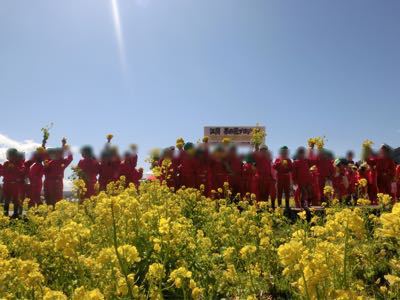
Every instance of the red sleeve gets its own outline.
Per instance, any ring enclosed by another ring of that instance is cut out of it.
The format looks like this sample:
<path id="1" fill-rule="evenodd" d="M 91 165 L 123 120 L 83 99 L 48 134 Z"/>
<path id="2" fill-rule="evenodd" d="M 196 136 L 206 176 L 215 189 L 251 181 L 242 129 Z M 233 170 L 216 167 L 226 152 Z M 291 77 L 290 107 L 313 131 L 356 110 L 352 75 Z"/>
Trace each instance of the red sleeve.
<path id="1" fill-rule="evenodd" d="M 44 169 L 43 165 L 40 164 L 37 168 L 36 165 L 33 169 L 32 167 L 33 174 L 31 174 L 35 177 L 42 177 L 44 173 Z"/>
<path id="2" fill-rule="evenodd" d="M 78 163 L 77 167 L 82 170 L 83 160 L 80 160 Z"/>
<path id="3" fill-rule="evenodd" d="M 63 160 L 64 168 L 66 168 L 70 165 L 73 160 L 73 156 L 71 152 L 70 152 L 67 157 L 68 158 L 66 158 Z"/>

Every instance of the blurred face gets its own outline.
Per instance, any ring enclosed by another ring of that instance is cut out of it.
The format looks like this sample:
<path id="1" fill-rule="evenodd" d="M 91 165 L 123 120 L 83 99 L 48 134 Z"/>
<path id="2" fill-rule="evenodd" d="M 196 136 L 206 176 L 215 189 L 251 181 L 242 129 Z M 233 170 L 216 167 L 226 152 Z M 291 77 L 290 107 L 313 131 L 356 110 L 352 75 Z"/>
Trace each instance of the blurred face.
<path id="1" fill-rule="evenodd" d="M 187 152 L 190 156 L 194 156 L 196 151 L 195 148 L 191 148 L 187 150 Z"/>
<path id="2" fill-rule="evenodd" d="M 381 148 L 379 152 L 379 156 L 384 158 L 388 157 L 388 152 L 385 148 Z"/>
<path id="3" fill-rule="evenodd" d="M 57 151 L 55 155 L 56 159 L 62 159 L 62 155 L 63 157 L 62 151 Z"/>
<path id="4" fill-rule="evenodd" d="M 300 159 L 305 159 L 305 152 L 303 151 L 299 151 L 297 156 L 299 160 Z"/>
<path id="5" fill-rule="evenodd" d="M 349 152 L 347 155 L 347 160 L 352 161 L 354 157 L 353 153 Z"/>
<path id="6" fill-rule="evenodd" d="M 171 159 L 173 155 L 172 151 L 165 151 L 164 156 L 165 158 L 170 159 Z"/>
<path id="7" fill-rule="evenodd" d="M 288 150 L 281 150 L 281 154 L 280 152 L 282 158 L 285 159 L 287 159 L 289 155 L 289 154 Z"/>
<path id="8" fill-rule="evenodd" d="M 34 154 L 34 158 L 33 156 L 34 160 L 36 160 L 38 162 L 42 162 L 43 160 L 43 155 L 40 153 L 35 152 Z"/>

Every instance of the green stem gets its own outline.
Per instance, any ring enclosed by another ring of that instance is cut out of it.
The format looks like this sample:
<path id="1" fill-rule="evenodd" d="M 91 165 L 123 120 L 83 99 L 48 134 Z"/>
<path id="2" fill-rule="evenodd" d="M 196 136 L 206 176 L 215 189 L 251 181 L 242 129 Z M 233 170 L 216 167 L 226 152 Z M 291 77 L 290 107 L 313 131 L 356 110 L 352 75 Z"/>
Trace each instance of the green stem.
<path id="1" fill-rule="evenodd" d="M 306 294 L 306 297 L 308 300 L 311 299 L 309 293 L 308 289 L 307 284 L 303 270 L 302 271 L 302 277 L 304 282 L 304 286 Z"/>
<path id="2" fill-rule="evenodd" d="M 128 288 L 128 292 L 130 299 L 134 299 L 132 289 L 130 285 L 128 277 L 128 273 L 126 269 L 121 256 L 118 251 L 117 232 L 115 217 L 113 207 L 113 203 L 111 203 L 112 224 L 113 232 L 113 241 L 114 247 L 118 261 L 121 270 L 125 279 Z"/>
<path id="3" fill-rule="evenodd" d="M 344 282 L 344 286 L 347 287 L 347 264 L 348 240 L 348 222 L 346 225 L 345 239 L 344 252 L 344 272 L 343 270 L 344 276 L 343 280 Z"/>

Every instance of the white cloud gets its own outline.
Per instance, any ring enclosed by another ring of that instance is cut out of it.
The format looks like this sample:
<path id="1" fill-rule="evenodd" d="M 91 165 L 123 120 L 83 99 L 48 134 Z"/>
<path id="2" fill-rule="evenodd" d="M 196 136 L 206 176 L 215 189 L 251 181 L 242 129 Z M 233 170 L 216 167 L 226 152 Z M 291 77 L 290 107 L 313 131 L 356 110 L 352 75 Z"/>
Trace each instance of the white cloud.
<path id="1" fill-rule="evenodd" d="M 41 144 L 29 139 L 20 142 L 0 133 L 0 162 L 4 162 L 6 159 L 6 153 L 9 148 L 15 148 L 19 151 L 24 152 L 27 156 L 28 159 L 31 153 L 41 146 Z M 73 184 L 71 180 L 67 178 L 64 178 L 64 191 L 71 191 Z M 76 146 L 71 146 L 71 151 L 75 154 L 79 153 L 79 148 Z"/>
<path id="2" fill-rule="evenodd" d="M 72 191 L 73 184 L 72 180 L 65 178 L 63 179 L 64 191 Z"/>
<path id="3" fill-rule="evenodd" d="M 21 151 L 27 154 L 33 152 L 36 148 L 40 146 L 40 144 L 32 140 L 25 140 L 21 142 L 12 139 L 5 135 L 1 134 L 0 135 L 0 162 L 6 160 L 6 153 L 9 148 L 15 148 L 19 151 Z"/>

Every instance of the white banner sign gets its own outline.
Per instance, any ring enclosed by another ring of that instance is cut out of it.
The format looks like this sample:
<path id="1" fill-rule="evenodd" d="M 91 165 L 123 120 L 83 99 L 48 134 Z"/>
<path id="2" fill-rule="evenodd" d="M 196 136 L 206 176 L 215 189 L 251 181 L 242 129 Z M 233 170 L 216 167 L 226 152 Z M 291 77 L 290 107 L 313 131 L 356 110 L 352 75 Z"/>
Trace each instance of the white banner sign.
<path id="1" fill-rule="evenodd" d="M 235 144 L 250 145 L 251 143 L 252 130 L 255 128 L 259 128 L 265 131 L 265 126 L 205 126 L 204 129 L 204 136 L 209 136 L 209 143 L 214 144 L 221 143 L 224 138 L 230 138 L 231 142 Z"/>

